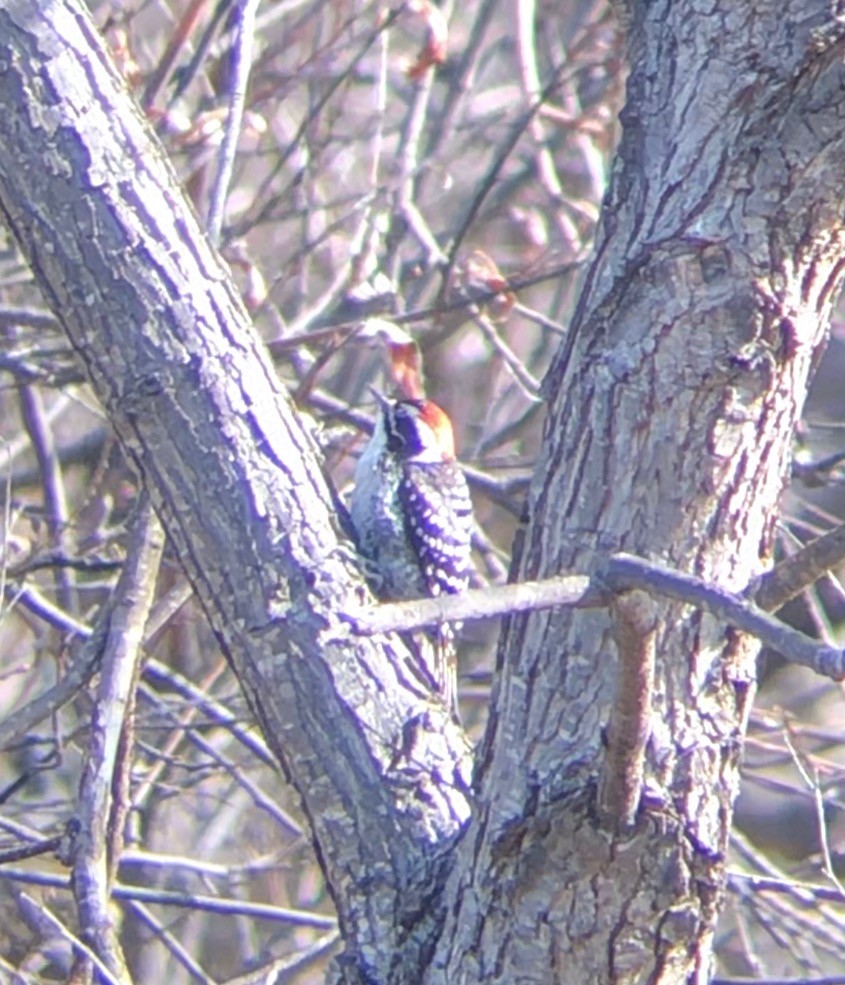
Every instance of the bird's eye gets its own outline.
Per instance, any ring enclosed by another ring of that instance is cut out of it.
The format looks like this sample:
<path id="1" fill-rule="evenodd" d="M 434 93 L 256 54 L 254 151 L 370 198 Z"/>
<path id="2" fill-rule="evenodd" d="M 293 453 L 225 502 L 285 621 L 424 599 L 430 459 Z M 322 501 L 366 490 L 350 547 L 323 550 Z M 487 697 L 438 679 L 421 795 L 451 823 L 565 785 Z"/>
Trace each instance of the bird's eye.
<path id="1" fill-rule="evenodd" d="M 408 407 L 399 403 L 395 409 L 393 420 L 393 425 L 389 439 L 389 447 L 395 451 L 401 451 L 405 454 L 410 455 L 417 454 L 421 449 L 421 438 L 416 414 Z"/>

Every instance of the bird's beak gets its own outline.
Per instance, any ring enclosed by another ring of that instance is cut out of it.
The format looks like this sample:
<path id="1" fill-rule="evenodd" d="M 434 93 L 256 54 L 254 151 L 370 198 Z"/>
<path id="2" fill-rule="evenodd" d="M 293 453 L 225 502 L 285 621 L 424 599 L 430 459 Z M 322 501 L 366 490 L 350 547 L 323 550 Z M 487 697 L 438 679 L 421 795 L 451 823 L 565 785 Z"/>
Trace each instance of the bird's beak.
<path id="1" fill-rule="evenodd" d="M 370 385 L 370 390 L 383 412 L 387 412 L 391 405 L 391 400 L 374 387 Z"/>

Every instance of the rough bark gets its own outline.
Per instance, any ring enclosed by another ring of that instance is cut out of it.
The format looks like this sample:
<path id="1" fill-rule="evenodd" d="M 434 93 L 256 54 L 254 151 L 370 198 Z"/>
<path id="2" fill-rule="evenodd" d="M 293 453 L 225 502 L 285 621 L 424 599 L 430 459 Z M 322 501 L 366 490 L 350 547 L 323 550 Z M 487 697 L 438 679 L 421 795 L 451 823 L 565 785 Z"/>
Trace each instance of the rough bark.
<path id="1" fill-rule="evenodd" d="M 622 136 L 594 262 L 569 339 L 546 380 L 549 412 L 514 577 L 533 578 L 568 570 L 589 571 L 610 551 L 629 550 L 741 591 L 770 559 L 778 502 L 789 462 L 791 436 L 842 280 L 845 134 L 841 111 L 843 24 L 823 2 L 685 3 L 662 1 L 630 4 L 631 67 Z M 609 616 L 568 610 L 511 618 L 500 646 L 501 680 L 481 760 L 479 816 L 462 848 L 435 973 L 428 982 L 704 982 L 708 974 L 746 717 L 754 691 L 756 644 L 687 606 L 660 604 L 655 674 L 639 816 L 630 833 L 601 832 L 594 811 L 596 779 L 606 767 L 602 736 L 619 669 Z"/>
<path id="2" fill-rule="evenodd" d="M 419 693 L 395 639 L 357 640 L 342 617 L 370 602 L 337 519 L 337 509 L 306 430 L 257 343 L 227 272 L 207 243 L 81 7 L 72 0 L 0 0 L 0 214 L 18 239 L 152 498 L 269 740 L 303 799 L 348 945 L 340 973 L 349 982 L 408 983 L 429 982 L 675 982 L 706 979 L 745 722 L 753 691 L 755 644 L 685 606 L 657 604 L 657 636 L 645 646 L 655 663 L 639 810 L 634 827 L 622 833 L 595 812 L 596 781 L 605 761 L 601 732 L 615 698 L 617 628 L 602 614 L 565 611 L 512 619 L 503 635 L 498 688 L 478 771 L 480 805 L 462 841 L 455 841 L 469 814 L 466 748 L 444 710 Z M 515 577 L 595 571 L 606 553 L 625 549 L 741 590 L 766 564 L 794 426 L 841 280 L 843 193 L 840 170 L 845 130 L 838 117 L 844 26 L 821 0 L 693 3 L 655 0 L 630 5 L 631 74 L 622 141 L 595 260 L 569 340 L 548 377 L 549 414 Z"/>
<path id="3" fill-rule="evenodd" d="M 367 641 L 353 635 L 343 617 L 373 602 L 362 582 L 354 553 L 339 527 L 337 508 L 309 434 L 277 379 L 224 266 L 208 243 L 83 9 L 72 0 L 4 0 L 0 13 L 0 215 L 21 245 L 50 305 L 60 319 L 126 451 L 139 473 L 268 739 L 302 798 L 342 922 L 351 979 L 385 982 L 413 980 L 431 948 L 440 922 L 436 898 L 447 848 L 468 816 L 468 757 L 464 738 L 442 705 L 433 703 L 404 667 L 408 656 L 396 638 Z"/>

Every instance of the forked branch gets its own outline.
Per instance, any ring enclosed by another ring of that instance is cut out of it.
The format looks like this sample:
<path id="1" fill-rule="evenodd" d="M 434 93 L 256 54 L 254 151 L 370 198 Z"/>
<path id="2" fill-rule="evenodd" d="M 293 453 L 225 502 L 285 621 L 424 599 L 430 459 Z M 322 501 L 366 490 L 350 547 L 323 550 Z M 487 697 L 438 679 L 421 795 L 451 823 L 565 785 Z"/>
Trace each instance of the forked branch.
<path id="1" fill-rule="evenodd" d="M 745 596 L 727 591 L 700 578 L 631 555 L 616 554 L 592 577 L 574 574 L 531 582 L 472 590 L 460 595 L 384 604 L 375 608 L 345 615 L 357 634 L 366 635 L 413 629 L 448 621 L 468 621 L 560 606 L 579 608 L 608 608 L 621 593 L 639 589 L 656 598 L 668 598 L 694 606 L 753 636 L 791 662 L 806 666 L 820 674 L 837 680 L 845 677 L 845 651 L 815 640 L 782 622 Z M 802 557 L 802 570 L 818 577 L 818 567 Z M 780 592 L 765 593 L 764 597 L 768 603 L 780 601 Z"/>

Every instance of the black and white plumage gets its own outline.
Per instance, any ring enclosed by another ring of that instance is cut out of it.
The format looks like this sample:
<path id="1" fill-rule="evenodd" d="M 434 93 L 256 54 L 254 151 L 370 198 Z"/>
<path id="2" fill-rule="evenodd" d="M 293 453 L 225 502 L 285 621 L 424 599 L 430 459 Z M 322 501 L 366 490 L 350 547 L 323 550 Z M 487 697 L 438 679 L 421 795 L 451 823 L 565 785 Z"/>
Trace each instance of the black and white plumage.
<path id="1" fill-rule="evenodd" d="M 472 505 L 466 480 L 455 458 L 451 421 L 442 409 L 429 400 L 388 401 L 380 398 L 382 405 L 373 435 L 357 464 L 350 512 L 362 555 L 371 563 L 374 590 L 385 600 L 401 600 L 459 593 L 467 589 L 471 570 Z M 443 626 L 435 634 L 435 656 L 429 669 L 433 682 L 451 704 L 455 699 L 454 637 L 450 627 Z"/>

